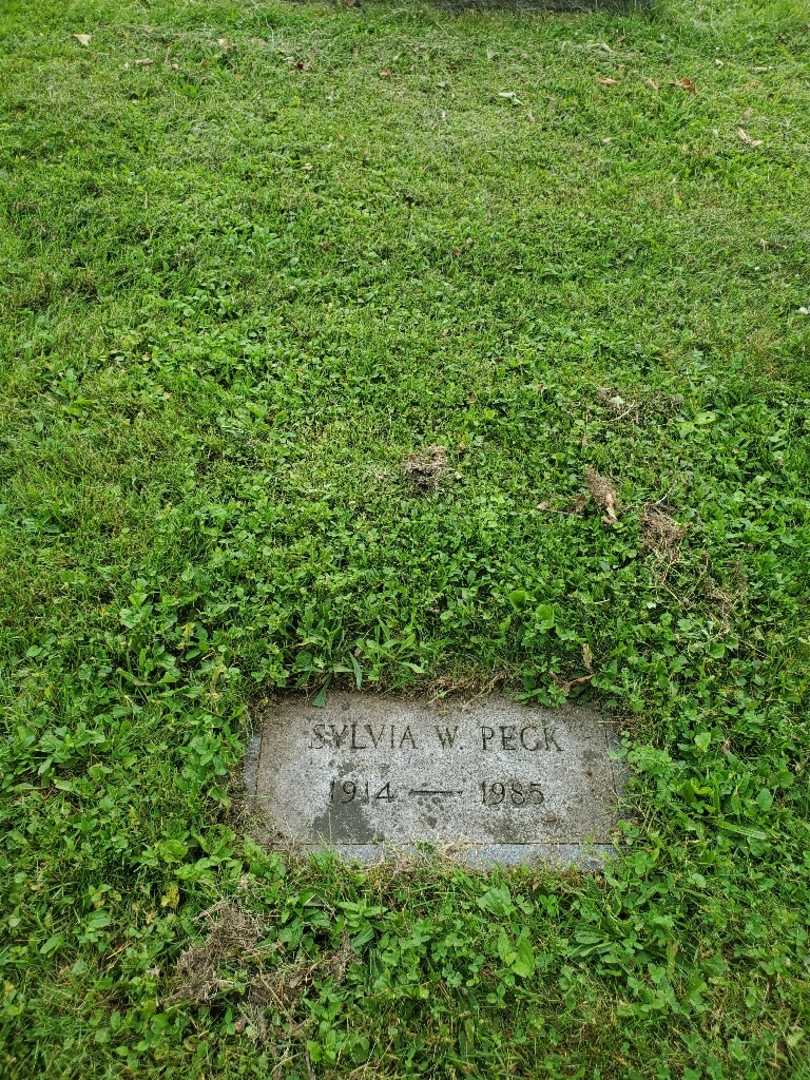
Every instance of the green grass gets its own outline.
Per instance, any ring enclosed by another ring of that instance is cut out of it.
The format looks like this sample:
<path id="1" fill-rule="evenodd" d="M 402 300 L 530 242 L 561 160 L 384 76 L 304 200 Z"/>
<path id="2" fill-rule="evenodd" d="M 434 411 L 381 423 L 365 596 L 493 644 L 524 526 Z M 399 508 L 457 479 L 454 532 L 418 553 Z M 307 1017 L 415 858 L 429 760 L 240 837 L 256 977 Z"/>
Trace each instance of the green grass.
<path id="1" fill-rule="evenodd" d="M 810 292 L 810 11 L 797 0 L 677 0 L 588 14 L 453 10 L 417 0 L 367 0 L 359 7 L 280 0 L 5 0 L 0 11 L 0 292 L 0 697 L 2 1076 L 680 1078 L 809 1077 L 809 873 L 807 382 Z M 432 862 L 368 872 L 263 851 L 247 839 L 234 778 L 249 735 L 248 703 L 282 688 L 319 689 L 350 680 L 388 690 L 500 682 L 527 700 L 556 703 L 593 656 L 588 697 L 621 718 L 631 776 L 618 860 L 603 877 L 528 871 L 480 876 Z M 420 493 L 401 465 L 433 444 L 447 447 L 450 468 L 435 492 Z M 622 505 L 613 529 L 583 497 L 589 467 L 612 480 Z M 686 531 L 680 544 L 651 546 L 646 508 L 657 503 Z"/>

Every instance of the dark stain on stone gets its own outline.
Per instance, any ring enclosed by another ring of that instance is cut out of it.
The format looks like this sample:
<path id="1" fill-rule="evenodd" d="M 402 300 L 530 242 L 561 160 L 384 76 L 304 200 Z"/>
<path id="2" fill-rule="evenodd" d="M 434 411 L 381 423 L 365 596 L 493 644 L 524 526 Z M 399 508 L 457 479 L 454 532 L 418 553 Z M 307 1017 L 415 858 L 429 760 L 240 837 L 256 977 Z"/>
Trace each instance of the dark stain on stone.
<path id="1" fill-rule="evenodd" d="M 376 833 L 366 818 L 364 804 L 357 800 L 329 807 L 321 814 L 314 818 L 312 824 L 312 834 L 314 839 L 330 843 L 348 843 L 363 844 L 372 843 L 376 838 Z"/>

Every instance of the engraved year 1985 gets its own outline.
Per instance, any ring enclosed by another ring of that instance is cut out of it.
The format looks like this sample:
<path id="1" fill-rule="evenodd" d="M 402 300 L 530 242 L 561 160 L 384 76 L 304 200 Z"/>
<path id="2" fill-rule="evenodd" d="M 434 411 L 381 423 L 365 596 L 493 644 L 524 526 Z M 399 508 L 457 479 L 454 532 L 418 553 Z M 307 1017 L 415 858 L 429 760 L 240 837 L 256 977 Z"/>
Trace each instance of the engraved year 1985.
<path id="1" fill-rule="evenodd" d="M 490 782 L 486 781 L 480 782 L 481 802 L 484 806 L 491 807 L 506 806 L 517 807 L 542 805 L 545 801 L 544 793 L 539 783 L 513 780 Z"/>

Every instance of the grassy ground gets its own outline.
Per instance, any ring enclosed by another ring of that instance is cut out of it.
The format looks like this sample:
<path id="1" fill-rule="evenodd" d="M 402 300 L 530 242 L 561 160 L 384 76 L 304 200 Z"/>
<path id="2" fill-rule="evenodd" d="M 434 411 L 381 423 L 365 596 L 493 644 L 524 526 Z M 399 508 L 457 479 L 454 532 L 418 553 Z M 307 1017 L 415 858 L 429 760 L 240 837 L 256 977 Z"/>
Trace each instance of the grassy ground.
<path id="1" fill-rule="evenodd" d="M 1 68 L 0 687 L 5 729 L 1 752 L 2 1076 L 564 1077 L 637 1078 L 808 1077 L 808 649 L 807 357 L 810 298 L 810 12 L 798 1 L 663 0 L 649 9 L 576 14 L 453 11 L 427 2 L 367 0 L 361 6 L 281 0 L 5 0 L 0 9 Z M 494 681 L 541 703 L 582 692 L 623 719 L 632 777 L 620 858 L 603 878 L 527 872 L 479 877 L 433 863 L 370 872 L 263 852 L 247 840 L 232 779 L 249 733 L 248 702 L 281 687 L 325 687 L 349 679 L 370 687 L 446 690 Z M 435 491 L 402 467 L 412 453 L 437 464 Z M 618 500 L 618 522 L 606 525 L 608 489 Z"/>

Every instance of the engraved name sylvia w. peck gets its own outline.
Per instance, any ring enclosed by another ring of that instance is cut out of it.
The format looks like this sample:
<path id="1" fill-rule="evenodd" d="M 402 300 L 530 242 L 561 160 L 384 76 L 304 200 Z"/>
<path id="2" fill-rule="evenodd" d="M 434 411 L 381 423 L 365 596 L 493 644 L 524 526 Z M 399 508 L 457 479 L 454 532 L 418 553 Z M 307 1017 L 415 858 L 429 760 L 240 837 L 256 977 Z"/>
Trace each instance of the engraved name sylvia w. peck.
<path id="1" fill-rule="evenodd" d="M 342 854 L 368 862 L 387 849 L 411 849 L 420 842 L 449 846 L 468 861 L 514 863 L 540 857 L 557 863 L 597 861 L 609 851 L 609 832 L 615 823 L 620 776 L 609 754 L 613 734 L 607 721 L 590 711 L 575 709 L 551 711 L 524 706 L 500 697 L 481 699 L 470 705 L 433 704 L 340 691 L 329 696 L 326 706 L 318 709 L 302 699 L 286 699 L 265 712 L 246 771 L 248 786 L 267 831 L 310 848 L 336 847 Z"/>

